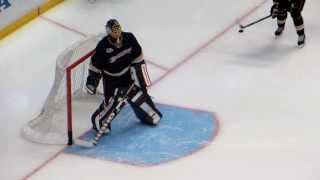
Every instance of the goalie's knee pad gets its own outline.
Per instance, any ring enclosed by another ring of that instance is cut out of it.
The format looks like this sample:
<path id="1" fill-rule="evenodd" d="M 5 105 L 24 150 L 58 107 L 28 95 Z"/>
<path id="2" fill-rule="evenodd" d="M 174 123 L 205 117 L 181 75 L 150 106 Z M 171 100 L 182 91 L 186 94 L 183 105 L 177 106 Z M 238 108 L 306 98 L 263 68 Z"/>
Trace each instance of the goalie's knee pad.
<path id="1" fill-rule="evenodd" d="M 146 124 L 153 125 L 157 125 L 162 117 L 162 115 L 161 113 L 156 107 L 152 101 L 149 95 L 144 92 L 140 91 L 137 91 L 135 95 L 130 99 L 130 103 L 136 115 L 140 120 L 142 122 Z"/>

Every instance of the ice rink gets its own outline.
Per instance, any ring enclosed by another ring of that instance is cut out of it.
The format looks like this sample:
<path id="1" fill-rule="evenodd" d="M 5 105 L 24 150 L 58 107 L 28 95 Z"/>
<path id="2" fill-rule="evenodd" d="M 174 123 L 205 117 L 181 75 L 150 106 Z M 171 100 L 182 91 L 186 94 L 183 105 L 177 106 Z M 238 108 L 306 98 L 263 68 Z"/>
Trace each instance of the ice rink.
<path id="1" fill-rule="evenodd" d="M 303 13 L 307 38 L 305 47 L 301 49 L 296 47 L 297 37 L 289 14 L 286 28 L 282 38 L 274 39 L 276 20 L 268 19 L 246 29 L 242 34 L 238 33 L 238 22 L 245 24 L 268 15 L 272 0 L 187 0 L 163 0 L 159 1 L 141 0 L 98 0 L 92 4 L 84 0 L 70 0 L 62 3 L 21 28 L 0 42 L 0 142 L 0 180 L 90 180 L 125 180 L 213 180 L 320 180 L 320 146 L 319 139 L 320 113 L 319 109 L 320 95 L 320 0 L 307 1 Z M 89 35 L 96 34 L 104 31 L 104 25 L 109 18 L 117 18 L 125 31 L 133 32 L 142 46 L 148 63 L 148 70 L 154 85 L 148 90 L 156 102 L 213 112 L 218 119 L 219 127 L 217 134 L 208 146 L 189 156 L 154 166 L 143 167 L 78 156 L 62 152 L 65 146 L 32 143 L 20 137 L 21 127 L 39 113 L 53 82 L 56 58 L 65 48 Z"/>

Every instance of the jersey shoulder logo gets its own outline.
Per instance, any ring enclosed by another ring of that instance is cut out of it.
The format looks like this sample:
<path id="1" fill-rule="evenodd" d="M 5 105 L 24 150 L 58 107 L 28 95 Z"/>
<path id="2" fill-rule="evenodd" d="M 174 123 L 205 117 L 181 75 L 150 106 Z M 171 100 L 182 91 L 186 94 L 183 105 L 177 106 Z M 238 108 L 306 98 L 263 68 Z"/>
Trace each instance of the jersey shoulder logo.
<path id="1" fill-rule="evenodd" d="M 114 50 L 111 48 L 107 48 L 106 51 L 106 53 L 112 53 Z"/>

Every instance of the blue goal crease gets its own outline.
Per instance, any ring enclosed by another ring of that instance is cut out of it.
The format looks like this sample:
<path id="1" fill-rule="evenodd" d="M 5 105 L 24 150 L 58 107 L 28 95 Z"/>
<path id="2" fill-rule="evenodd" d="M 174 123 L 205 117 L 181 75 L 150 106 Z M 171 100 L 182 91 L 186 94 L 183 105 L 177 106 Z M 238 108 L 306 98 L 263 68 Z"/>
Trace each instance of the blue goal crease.
<path id="1" fill-rule="evenodd" d="M 153 165 L 175 160 L 188 155 L 202 148 L 211 142 L 218 128 L 217 121 L 211 112 L 196 110 L 161 104 L 157 104 L 160 110 L 163 114 L 163 117 L 157 126 L 150 126 L 142 124 L 135 116 L 129 105 L 125 107 L 112 123 L 112 129 L 111 133 L 101 139 L 97 147 L 91 148 L 86 148 L 75 145 L 66 148 L 64 152 L 110 161 L 120 162 L 129 164 L 146 166 Z M 95 132 L 90 131 L 81 136 L 82 139 L 89 140 L 95 136 Z"/>

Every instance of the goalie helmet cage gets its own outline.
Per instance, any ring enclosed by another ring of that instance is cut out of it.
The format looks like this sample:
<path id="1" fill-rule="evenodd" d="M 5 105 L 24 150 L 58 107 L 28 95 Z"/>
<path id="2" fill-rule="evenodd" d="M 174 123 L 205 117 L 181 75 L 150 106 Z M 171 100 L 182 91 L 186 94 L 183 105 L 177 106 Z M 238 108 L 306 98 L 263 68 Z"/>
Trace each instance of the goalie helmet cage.
<path id="1" fill-rule="evenodd" d="M 74 44 L 69 48 L 63 51 L 57 58 L 56 63 L 54 82 L 39 115 L 25 124 L 22 129 L 21 136 L 31 141 L 46 144 L 66 144 L 71 145 L 73 142 L 73 114 L 72 101 L 77 98 L 82 98 L 88 96 L 84 89 L 87 74 L 88 72 L 89 59 L 95 53 L 94 49 L 98 42 L 104 35 L 103 33 L 98 35 L 88 37 Z"/>

